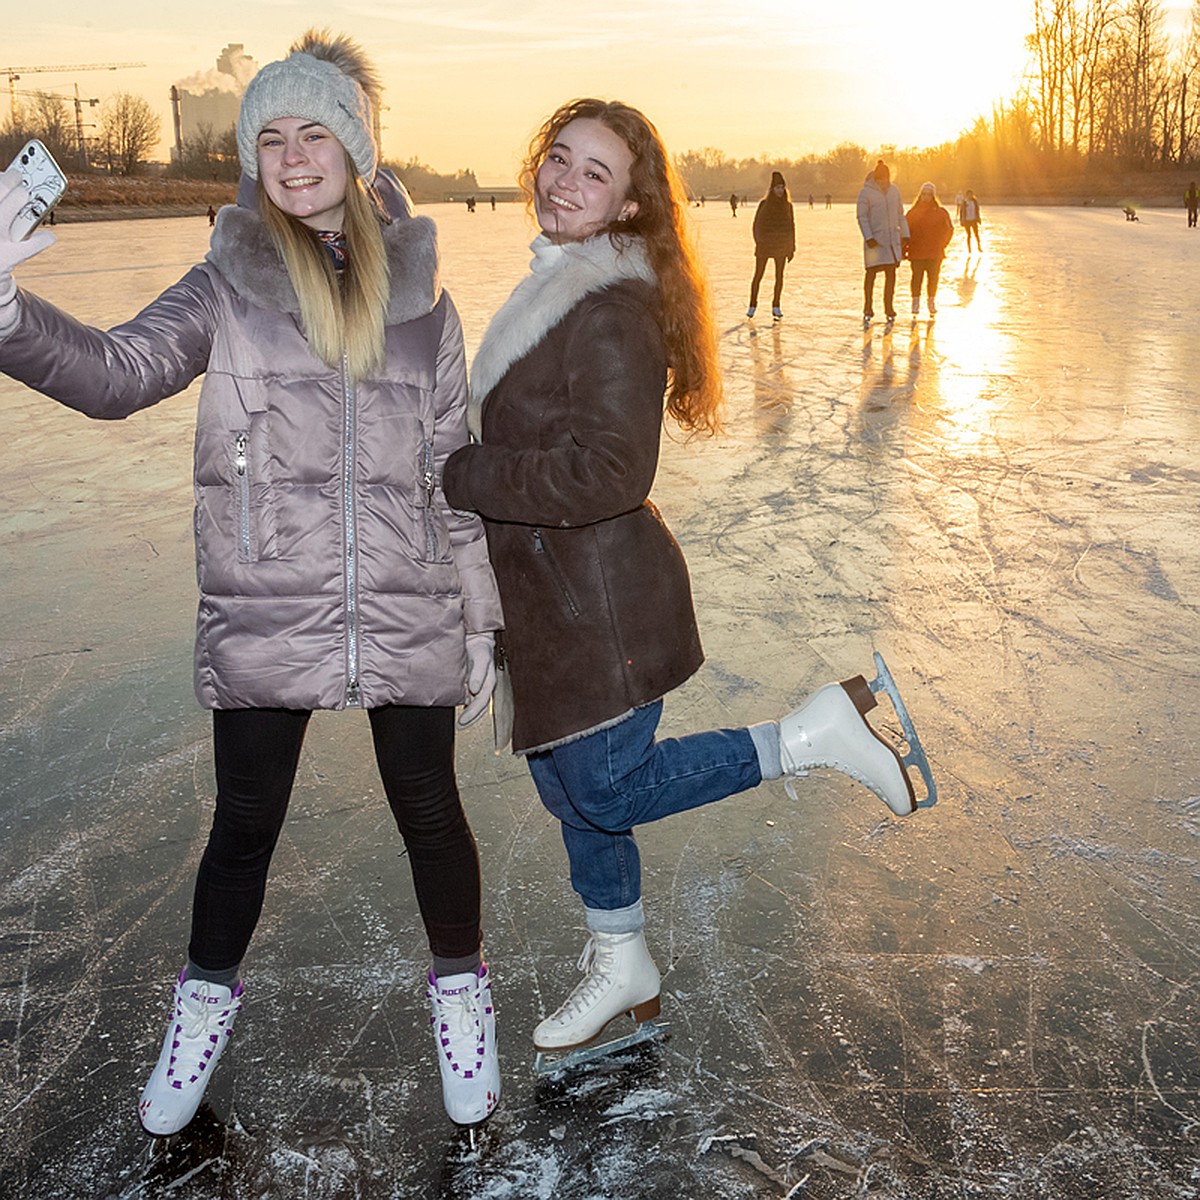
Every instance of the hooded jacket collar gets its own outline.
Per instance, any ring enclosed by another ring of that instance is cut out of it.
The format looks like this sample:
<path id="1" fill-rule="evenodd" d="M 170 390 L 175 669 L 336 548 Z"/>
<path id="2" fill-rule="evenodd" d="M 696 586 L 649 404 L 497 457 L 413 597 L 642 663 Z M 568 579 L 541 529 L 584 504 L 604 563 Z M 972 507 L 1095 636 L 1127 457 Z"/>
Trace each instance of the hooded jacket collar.
<path id="1" fill-rule="evenodd" d="M 618 247 L 608 235 L 600 235 L 582 242 L 554 243 L 544 233 L 534 240 L 530 274 L 518 284 L 508 299 L 492 318 L 472 364 L 468 427 L 477 441 L 480 436 L 482 402 L 512 365 L 524 357 L 587 296 L 620 281 L 639 280 L 653 285 L 657 282 L 640 238 L 622 238 Z"/>
<path id="2" fill-rule="evenodd" d="M 220 208 L 207 258 L 239 296 L 262 308 L 290 314 L 299 314 L 299 301 L 279 255 L 256 210 L 253 189 L 240 188 L 237 204 Z M 397 180 L 394 187 L 381 171 L 376 179 L 376 190 L 392 222 L 381 227 L 390 272 L 390 291 L 384 324 L 395 325 L 424 316 L 437 304 L 441 294 L 435 226 L 429 218 L 411 216 L 410 200 Z"/>

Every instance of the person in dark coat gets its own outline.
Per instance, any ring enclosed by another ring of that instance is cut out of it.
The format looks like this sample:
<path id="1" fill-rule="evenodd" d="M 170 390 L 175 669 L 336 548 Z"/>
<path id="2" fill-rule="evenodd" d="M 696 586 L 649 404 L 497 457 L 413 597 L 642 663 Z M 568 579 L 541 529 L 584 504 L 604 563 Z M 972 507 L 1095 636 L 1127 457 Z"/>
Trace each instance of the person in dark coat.
<path id="1" fill-rule="evenodd" d="M 534 137 L 521 176 L 542 233 L 533 243 L 531 271 L 492 319 L 473 363 L 468 421 L 475 441 L 452 454 L 443 471 L 443 490 L 453 509 L 482 515 L 506 621 L 498 646 L 498 677 L 511 682 L 513 750 L 525 755 L 542 803 L 561 823 L 573 888 L 582 899 L 590 938 L 580 962 L 586 977 L 533 1034 L 538 1052 L 565 1053 L 599 1039 L 609 1022 L 626 1012 L 643 1022 L 659 1013 L 660 975 L 646 946 L 635 826 L 716 801 L 818 763 L 852 774 L 902 816 L 915 806 L 902 763 L 860 715 L 870 707 L 856 688 L 829 683 L 783 721 L 657 739 L 663 697 L 690 677 L 703 662 L 685 558 L 649 496 L 657 466 L 664 409 L 683 430 L 709 434 L 720 428 L 721 376 L 713 321 L 689 232 L 686 194 L 655 129 L 640 112 L 618 102 L 582 98 L 558 108 Z"/>
<path id="2" fill-rule="evenodd" d="M 756 266 L 751 285 L 747 317 L 753 317 L 756 311 L 759 289 L 768 261 L 774 261 L 774 284 L 772 312 L 775 319 L 782 318 L 781 303 L 785 264 L 793 258 L 795 249 L 794 211 L 786 183 L 781 173 L 777 171 L 772 173 L 769 190 L 757 207 L 752 228 L 755 245 Z"/>

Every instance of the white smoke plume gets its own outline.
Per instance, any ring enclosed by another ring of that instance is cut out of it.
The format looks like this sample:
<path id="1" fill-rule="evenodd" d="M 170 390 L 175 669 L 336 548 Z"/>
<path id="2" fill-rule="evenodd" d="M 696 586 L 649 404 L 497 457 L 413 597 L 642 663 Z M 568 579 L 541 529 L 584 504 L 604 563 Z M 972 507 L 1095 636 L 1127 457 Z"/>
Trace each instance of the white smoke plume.
<path id="1" fill-rule="evenodd" d="M 181 92 L 185 91 L 194 95 L 199 95 L 212 90 L 240 95 L 259 68 L 255 59 L 245 53 L 242 43 L 227 45 L 217 60 L 217 68 L 196 73 L 180 81 L 176 85 Z"/>

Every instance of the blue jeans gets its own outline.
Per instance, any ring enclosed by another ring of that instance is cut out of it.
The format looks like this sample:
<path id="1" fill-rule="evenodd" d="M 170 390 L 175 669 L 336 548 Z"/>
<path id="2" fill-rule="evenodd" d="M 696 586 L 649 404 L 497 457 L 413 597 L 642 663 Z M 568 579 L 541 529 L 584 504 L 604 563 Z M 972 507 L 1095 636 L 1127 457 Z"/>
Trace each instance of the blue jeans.
<path id="1" fill-rule="evenodd" d="M 641 900 L 640 859 L 632 827 L 710 803 L 759 785 L 763 777 L 755 744 L 748 730 L 717 730 L 658 741 L 654 738 L 662 711 L 662 701 L 643 707 L 618 724 L 553 749 L 527 756 L 529 768 L 543 804 L 561 823 L 573 887 L 589 909 L 610 910 L 627 908 Z"/>

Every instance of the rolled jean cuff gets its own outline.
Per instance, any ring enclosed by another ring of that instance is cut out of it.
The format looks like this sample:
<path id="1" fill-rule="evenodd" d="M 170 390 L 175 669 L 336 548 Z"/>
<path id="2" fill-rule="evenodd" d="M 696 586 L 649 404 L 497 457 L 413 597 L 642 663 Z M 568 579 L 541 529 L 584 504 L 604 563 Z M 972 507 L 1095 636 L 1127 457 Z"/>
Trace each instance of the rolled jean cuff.
<path id="1" fill-rule="evenodd" d="M 623 908 L 607 910 L 585 907 L 586 922 L 589 931 L 595 933 L 599 932 L 617 934 L 641 931 L 645 923 L 642 902 L 640 898 L 632 904 Z"/>
<path id="2" fill-rule="evenodd" d="M 781 756 L 779 723 L 772 721 L 750 725 L 747 730 L 753 742 L 758 757 L 760 770 L 764 781 L 774 780 L 782 777 L 783 771 Z"/>

